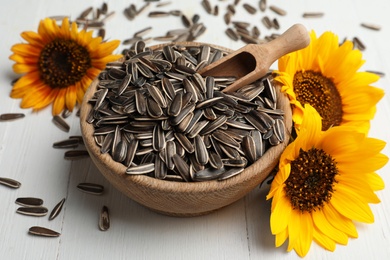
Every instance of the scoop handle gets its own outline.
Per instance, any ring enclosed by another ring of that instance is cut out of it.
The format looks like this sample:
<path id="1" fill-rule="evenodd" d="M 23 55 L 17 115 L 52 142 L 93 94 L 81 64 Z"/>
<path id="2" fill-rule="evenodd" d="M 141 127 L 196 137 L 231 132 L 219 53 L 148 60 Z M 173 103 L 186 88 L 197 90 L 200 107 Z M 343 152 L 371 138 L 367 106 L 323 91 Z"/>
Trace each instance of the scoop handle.
<path id="1" fill-rule="evenodd" d="M 268 69 L 276 60 L 285 55 L 292 52 L 299 50 L 308 46 L 310 42 L 310 37 L 305 27 L 301 24 L 295 24 L 292 26 L 281 35 L 275 39 L 267 43 L 260 45 L 255 45 L 257 46 L 267 53 L 267 55 L 263 56 L 267 59 L 262 61 Z"/>

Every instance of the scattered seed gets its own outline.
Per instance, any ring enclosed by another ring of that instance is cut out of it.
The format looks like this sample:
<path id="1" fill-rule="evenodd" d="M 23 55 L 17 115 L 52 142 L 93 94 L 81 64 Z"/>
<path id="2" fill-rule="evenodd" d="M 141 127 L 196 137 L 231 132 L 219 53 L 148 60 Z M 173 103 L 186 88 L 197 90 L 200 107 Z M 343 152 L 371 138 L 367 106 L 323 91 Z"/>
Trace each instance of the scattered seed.
<path id="1" fill-rule="evenodd" d="M 385 73 L 383 72 L 370 70 L 366 70 L 366 72 L 372 73 L 377 75 L 381 77 L 384 77 L 385 75 Z"/>
<path id="2" fill-rule="evenodd" d="M 267 5 L 267 1 L 265 0 L 260 0 L 259 3 L 259 8 L 263 13 L 266 9 Z"/>
<path id="3" fill-rule="evenodd" d="M 353 43 L 355 47 L 361 51 L 364 51 L 366 48 L 362 41 L 357 37 L 353 37 Z"/>
<path id="4" fill-rule="evenodd" d="M 87 150 L 69 150 L 71 151 L 66 151 L 64 155 L 64 159 L 69 160 L 77 160 L 87 158 L 89 157 L 89 154 Z"/>
<path id="5" fill-rule="evenodd" d="M 302 17 L 305 18 L 320 18 L 324 16 L 324 13 L 320 12 L 307 12 L 303 13 Z"/>
<path id="6" fill-rule="evenodd" d="M 0 177 L 0 184 L 1 184 L 8 187 L 16 189 L 20 187 L 21 185 L 21 183 L 13 179 L 2 177 Z"/>
<path id="7" fill-rule="evenodd" d="M 52 210 L 49 216 L 49 220 L 52 220 L 58 216 L 62 209 L 65 202 L 65 198 L 63 198 L 59 203 L 55 205 L 55 206 Z"/>
<path id="8" fill-rule="evenodd" d="M 38 226 L 34 226 L 29 229 L 28 233 L 34 235 L 48 237 L 56 237 L 60 236 L 60 233 L 50 229 L 43 227 Z"/>
<path id="9" fill-rule="evenodd" d="M 368 23 L 361 23 L 361 26 L 366 28 L 369 29 L 379 31 L 381 28 L 381 26 L 376 24 Z"/>
<path id="10" fill-rule="evenodd" d="M 25 114 L 21 113 L 5 113 L 0 115 L 0 121 L 9 121 L 22 118 L 25 117 Z"/>
<path id="11" fill-rule="evenodd" d="M 24 207 L 19 207 L 16 211 L 17 213 L 30 216 L 38 216 L 36 217 L 44 216 L 48 213 L 48 209 L 46 207 L 40 206 L 26 207 L 22 206 Z"/>
<path id="12" fill-rule="evenodd" d="M 15 203 L 20 205 L 23 206 L 27 206 L 25 207 L 32 206 L 41 206 L 43 204 L 43 200 L 39 198 L 29 197 L 20 197 L 15 200 Z"/>
<path id="13" fill-rule="evenodd" d="M 80 139 L 76 138 L 70 138 L 63 140 L 53 143 L 53 148 L 77 148 L 80 143 Z"/>
<path id="14" fill-rule="evenodd" d="M 273 5 L 272 5 L 268 8 L 277 14 L 283 16 L 284 16 L 288 13 L 286 11 L 280 8 Z"/>
<path id="15" fill-rule="evenodd" d="M 247 3 L 244 3 L 243 6 L 246 11 L 250 14 L 255 14 L 257 11 L 257 9 L 253 6 Z"/>
<path id="16" fill-rule="evenodd" d="M 102 231 L 107 231 L 110 227 L 110 222 L 109 211 L 107 206 L 103 206 L 100 213 L 99 218 L 99 229 Z"/>
<path id="17" fill-rule="evenodd" d="M 61 117 L 57 115 L 53 117 L 52 122 L 60 129 L 66 132 L 69 132 L 70 128 L 70 127 L 65 120 Z"/>
<path id="18" fill-rule="evenodd" d="M 89 183 L 81 183 L 77 185 L 77 188 L 81 191 L 91 194 L 95 195 L 99 195 L 103 194 L 104 190 L 104 186 L 100 185 L 101 184 Z"/>

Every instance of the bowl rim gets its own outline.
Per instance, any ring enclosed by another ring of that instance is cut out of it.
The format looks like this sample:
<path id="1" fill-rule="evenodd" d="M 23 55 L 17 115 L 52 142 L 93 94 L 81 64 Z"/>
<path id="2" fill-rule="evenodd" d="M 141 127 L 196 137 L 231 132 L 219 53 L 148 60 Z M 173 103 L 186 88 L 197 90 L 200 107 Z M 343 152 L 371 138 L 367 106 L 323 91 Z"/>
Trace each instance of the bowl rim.
<path id="1" fill-rule="evenodd" d="M 95 78 L 85 94 L 80 110 L 80 123 L 82 135 L 86 147 L 93 161 L 103 164 L 116 178 L 121 178 L 125 182 L 131 182 L 137 185 L 145 186 L 149 189 L 156 191 L 161 191 L 165 192 L 170 191 L 176 193 L 183 193 L 214 192 L 218 190 L 230 189 L 243 182 L 254 181 L 260 182 L 266 179 L 271 171 L 277 164 L 284 149 L 288 145 L 292 124 L 292 113 L 287 96 L 280 92 L 280 86 L 277 87 L 278 107 L 284 109 L 285 136 L 285 140 L 281 143 L 268 149 L 261 158 L 244 169 L 241 173 L 237 175 L 222 181 L 212 180 L 197 182 L 180 182 L 163 180 L 144 175 L 129 175 L 125 173 L 127 167 L 121 163 L 114 161 L 108 153 L 101 154 L 100 149 L 95 142 L 93 135 L 94 128 L 93 125 L 87 122 L 87 118 L 92 108 L 92 104 L 89 104 L 89 100 L 95 92 L 99 79 Z M 159 44 L 149 47 L 154 50 L 161 48 L 167 45 L 174 45 L 195 46 L 208 45 L 224 51 L 232 52 L 231 49 L 213 44 L 198 42 L 169 42 L 171 43 Z M 111 181 L 104 173 L 103 175 L 111 182 Z"/>

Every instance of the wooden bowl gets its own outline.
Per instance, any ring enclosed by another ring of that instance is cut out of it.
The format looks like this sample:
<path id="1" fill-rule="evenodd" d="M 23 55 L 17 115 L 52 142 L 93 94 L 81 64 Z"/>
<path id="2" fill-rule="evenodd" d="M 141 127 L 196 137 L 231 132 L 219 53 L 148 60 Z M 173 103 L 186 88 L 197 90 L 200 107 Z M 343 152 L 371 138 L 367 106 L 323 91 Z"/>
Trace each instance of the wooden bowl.
<path id="1" fill-rule="evenodd" d="M 95 79 L 85 94 L 81 107 L 80 120 L 82 135 L 87 149 L 93 162 L 108 181 L 118 190 L 133 200 L 146 207 L 154 211 L 167 215 L 174 216 L 187 217 L 201 215 L 209 213 L 233 203 L 243 197 L 266 179 L 277 164 L 281 154 L 288 144 L 292 125 L 292 119 L 291 110 L 288 98 L 280 92 L 280 87 L 276 88 L 277 92 L 278 108 L 285 110 L 284 120 L 286 137 L 284 142 L 276 146 L 270 147 L 262 157 L 239 174 L 231 178 L 221 181 L 216 180 L 200 182 L 179 182 L 163 180 L 143 175 L 126 175 L 126 166 L 113 160 L 109 154 L 101 154 L 100 150 L 93 137 L 94 129 L 93 125 L 88 123 L 86 119 L 92 107 L 88 102 L 94 94 L 99 80 Z M 191 46 L 205 44 L 190 42 L 188 43 L 178 43 L 182 45 Z M 231 50 L 215 45 L 209 45 L 211 46 L 231 52 Z M 161 48 L 164 45 L 158 45 L 151 47 L 155 49 Z"/>

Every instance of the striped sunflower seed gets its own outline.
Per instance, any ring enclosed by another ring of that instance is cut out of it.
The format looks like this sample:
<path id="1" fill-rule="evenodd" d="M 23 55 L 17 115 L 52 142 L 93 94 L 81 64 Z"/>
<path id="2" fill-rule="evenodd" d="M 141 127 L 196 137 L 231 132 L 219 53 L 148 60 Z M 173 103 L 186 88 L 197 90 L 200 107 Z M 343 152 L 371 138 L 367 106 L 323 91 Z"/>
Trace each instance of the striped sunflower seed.
<path id="1" fill-rule="evenodd" d="M 26 207 L 22 206 L 23 207 L 19 207 L 16 211 L 17 213 L 30 216 L 36 216 L 38 217 L 47 215 L 48 211 L 47 207 L 39 206 Z"/>
<path id="2" fill-rule="evenodd" d="M 10 178 L 0 177 L 0 184 L 1 184 L 8 187 L 16 189 L 20 187 L 21 185 L 21 183 L 20 182 Z"/>
<path id="3" fill-rule="evenodd" d="M 77 186 L 77 187 L 80 191 L 94 195 L 99 195 L 103 194 L 104 190 L 104 186 L 99 184 L 91 183 L 79 183 Z"/>
<path id="4" fill-rule="evenodd" d="M 28 233 L 32 235 L 42 236 L 47 237 L 59 237 L 60 235 L 60 233 L 50 229 L 43 227 L 38 226 L 34 226 L 30 228 L 29 229 Z"/>
<path id="5" fill-rule="evenodd" d="M 107 231 L 110 227 L 110 220 L 109 211 L 107 206 L 103 206 L 100 213 L 99 217 L 99 221 L 98 225 L 100 230 L 103 231 Z"/>
<path id="6" fill-rule="evenodd" d="M 39 198 L 31 197 L 20 197 L 15 200 L 16 205 L 17 204 L 19 204 L 19 205 L 28 207 L 29 206 L 41 206 L 43 204 L 43 200 Z"/>
<path id="7" fill-rule="evenodd" d="M 49 220 L 53 220 L 54 219 L 58 216 L 62 209 L 65 202 L 65 198 L 64 198 L 59 202 L 58 202 L 52 210 L 49 216 Z"/>

